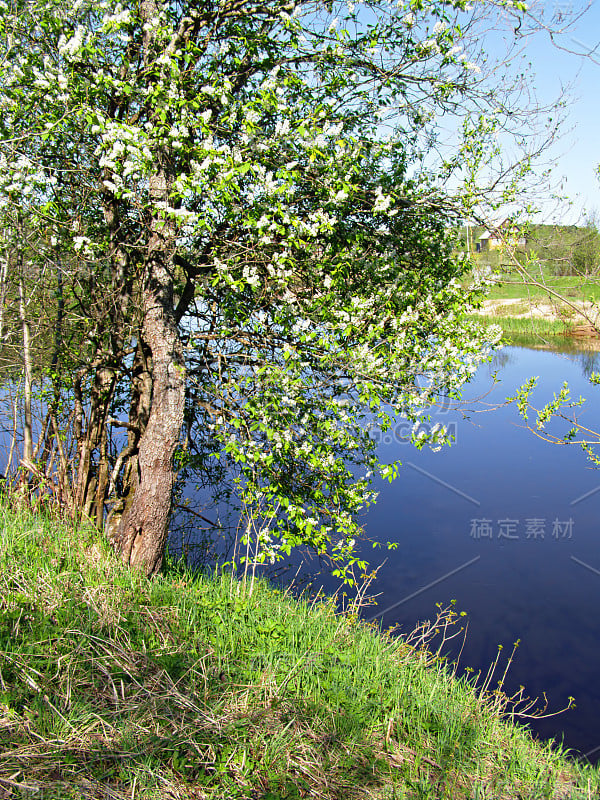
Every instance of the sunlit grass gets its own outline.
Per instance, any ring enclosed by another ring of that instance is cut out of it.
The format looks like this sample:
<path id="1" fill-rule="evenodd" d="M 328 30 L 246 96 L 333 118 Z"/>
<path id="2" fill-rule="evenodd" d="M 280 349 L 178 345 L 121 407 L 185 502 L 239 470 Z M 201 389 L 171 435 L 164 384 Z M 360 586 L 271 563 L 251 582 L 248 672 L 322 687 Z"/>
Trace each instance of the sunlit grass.
<path id="1" fill-rule="evenodd" d="M 197 576 L 176 568 L 150 582 L 122 567 L 92 530 L 64 528 L 51 519 L 0 507 L 0 788 L 8 797 L 131 798 L 420 798 L 426 800 L 512 800 L 516 798 L 587 798 L 597 796 L 600 786 L 598 772 L 567 761 L 557 750 L 535 744 L 526 732 L 503 719 L 510 709 L 493 673 L 478 693 L 427 647 L 436 626 L 423 626 L 407 639 L 384 635 L 352 614 L 339 615 L 329 600 L 297 600 L 258 580 L 251 587 L 229 575 Z M 457 614 L 441 610 L 436 629 L 451 631 Z"/>
<path id="2" fill-rule="evenodd" d="M 491 315 L 474 315 L 472 318 L 485 325 L 497 325 L 501 327 L 505 337 L 509 339 L 512 335 L 521 334 L 554 337 L 567 337 L 572 329 L 572 323 L 567 321 L 553 320 L 530 316 L 522 317 L 511 317 L 502 313 Z M 503 309 L 508 315 L 510 311 Z"/>
<path id="3" fill-rule="evenodd" d="M 518 275 L 505 274 L 498 284 L 494 285 L 490 288 L 489 298 L 493 300 L 498 299 L 529 299 L 539 301 L 557 299 L 548 289 L 563 295 L 571 300 L 576 299 L 583 301 L 600 301 L 600 278 L 592 276 L 557 276 L 544 272 L 540 274 L 531 276 L 543 286 L 527 283 Z"/>

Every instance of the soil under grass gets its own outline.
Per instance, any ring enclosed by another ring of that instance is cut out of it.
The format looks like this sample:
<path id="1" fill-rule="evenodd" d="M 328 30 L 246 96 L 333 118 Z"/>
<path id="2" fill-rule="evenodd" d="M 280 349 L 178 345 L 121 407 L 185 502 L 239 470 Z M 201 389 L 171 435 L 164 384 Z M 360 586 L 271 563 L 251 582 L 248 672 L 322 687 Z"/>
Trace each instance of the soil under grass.
<path id="1" fill-rule="evenodd" d="M 557 748 L 536 744 L 526 731 L 505 718 L 510 706 L 492 678 L 479 693 L 427 647 L 427 625 L 408 639 L 386 635 L 349 614 L 337 614 L 330 600 L 297 600 L 260 580 L 251 585 L 226 574 L 202 576 L 173 568 L 150 582 L 122 567 L 92 529 L 64 526 L 50 517 L 10 509 L 0 504 L 0 798 L 6 798 L 263 798 L 267 800 L 305 798 L 409 798 L 418 800 L 589 799 L 600 794 L 599 771 L 570 759 Z M 460 619 L 452 610 L 441 612 L 438 627 Z"/>

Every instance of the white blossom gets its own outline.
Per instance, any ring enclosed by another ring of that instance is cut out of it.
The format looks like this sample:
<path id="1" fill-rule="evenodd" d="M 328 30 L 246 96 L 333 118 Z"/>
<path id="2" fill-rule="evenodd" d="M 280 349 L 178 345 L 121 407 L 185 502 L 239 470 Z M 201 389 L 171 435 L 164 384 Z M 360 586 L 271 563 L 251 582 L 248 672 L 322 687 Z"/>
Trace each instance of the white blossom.
<path id="1" fill-rule="evenodd" d="M 284 121 L 279 120 L 277 121 L 275 131 L 275 136 L 282 136 L 286 134 L 290 131 L 290 123 L 288 119 L 282 120 Z"/>
<path id="2" fill-rule="evenodd" d="M 85 236 L 73 236 L 73 246 L 76 251 L 81 251 L 84 246 L 90 244 L 90 239 Z"/>
<path id="3" fill-rule="evenodd" d="M 68 40 L 62 33 L 59 39 L 58 46 L 59 53 L 68 60 L 69 60 L 78 54 L 83 44 L 85 29 L 81 26 L 78 25 L 73 35 Z"/>
<path id="4" fill-rule="evenodd" d="M 472 71 L 477 74 L 481 74 L 481 68 L 476 63 L 468 61 L 464 61 L 464 68 L 468 70 Z"/>
<path id="5" fill-rule="evenodd" d="M 423 41 L 421 46 L 426 50 L 430 52 L 436 53 L 440 53 L 440 48 L 438 43 L 435 38 L 430 38 Z"/>
<path id="6" fill-rule="evenodd" d="M 327 135 L 335 137 L 335 136 L 339 136 L 343 129 L 343 120 L 333 125 L 328 123 L 325 127 L 324 132 Z"/>
<path id="7" fill-rule="evenodd" d="M 381 187 L 377 187 L 375 195 L 375 202 L 373 210 L 376 212 L 380 212 L 388 210 L 393 201 L 392 197 L 388 195 L 383 195 Z"/>

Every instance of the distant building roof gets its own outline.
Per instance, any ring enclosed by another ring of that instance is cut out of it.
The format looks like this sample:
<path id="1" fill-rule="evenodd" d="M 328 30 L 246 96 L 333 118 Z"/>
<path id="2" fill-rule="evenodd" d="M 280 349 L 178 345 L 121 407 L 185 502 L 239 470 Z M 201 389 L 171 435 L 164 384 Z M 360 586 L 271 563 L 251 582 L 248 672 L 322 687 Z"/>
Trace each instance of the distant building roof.
<path id="1" fill-rule="evenodd" d="M 498 226 L 485 231 L 477 238 L 480 240 L 486 240 L 491 239 L 498 240 L 502 239 L 506 231 L 508 231 L 514 236 L 518 236 L 519 238 L 524 240 L 523 233 L 519 227 L 514 228 L 514 224 L 507 218 Z"/>

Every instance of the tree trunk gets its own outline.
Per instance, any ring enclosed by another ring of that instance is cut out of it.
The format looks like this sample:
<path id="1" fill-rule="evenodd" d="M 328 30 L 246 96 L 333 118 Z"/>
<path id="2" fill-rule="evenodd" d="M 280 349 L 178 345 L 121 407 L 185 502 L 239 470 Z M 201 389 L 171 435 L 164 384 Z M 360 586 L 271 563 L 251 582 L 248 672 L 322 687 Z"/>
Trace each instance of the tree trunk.
<path id="1" fill-rule="evenodd" d="M 4 315 L 6 300 L 7 287 L 8 283 L 7 279 L 8 275 L 8 257 L 1 260 L 0 273 L 0 347 L 2 346 L 4 339 Z"/>
<path id="2" fill-rule="evenodd" d="M 183 348 L 175 315 L 172 264 L 174 245 L 174 234 L 170 224 L 157 216 L 152 223 L 145 268 L 145 279 L 143 289 L 143 344 L 150 350 L 151 360 L 152 394 L 149 419 L 140 439 L 137 460 L 139 477 L 132 498 L 113 534 L 113 543 L 121 553 L 125 562 L 150 576 L 160 569 L 166 544 L 174 483 L 173 454 L 179 440 L 184 418 L 186 380 Z M 167 196 L 168 181 L 162 171 L 149 182 L 154 201 Z"/>
<path id="3" fill-rule="evenodd" d="M 143 336 L 152 353 L 152 402 L 148 423 L 140 441 L 138 458 L 139 480 L 131 502 L 113 536 L 113 543 L 120 551 L 125 562 L 140 569 L 148 575 L 154 574 L 161 566 L 166 543 L 171 507 L 174 476 L 172 457 L 183 425 L 185 398 L 185 370 L 182 345 L 174 316 L 172 279 L 161 258 L 161 249 L 152 253 L 148 263 L 150 278 L 144 292 L 144 315 Z"/>
<path id="4" fill-rule="evenodd" d="M 108 458 L 106 447 L 102 448 L 102 442 L 106 442 L 106 427 L 116 386 L 116 376 L 114 370 L 104 366 L 96 366 L 90 397 L 89 421 L 84 434 L 78 438 L 78 464 L 75 488 L 75 506 L 87 517 L 95 517 L 100 524 L 104 513 L 104 497 L 98 493 L 99 475 L 108 471 Z M 94 464 L 93 455 L 99 446 L 98 462 Z"/>

